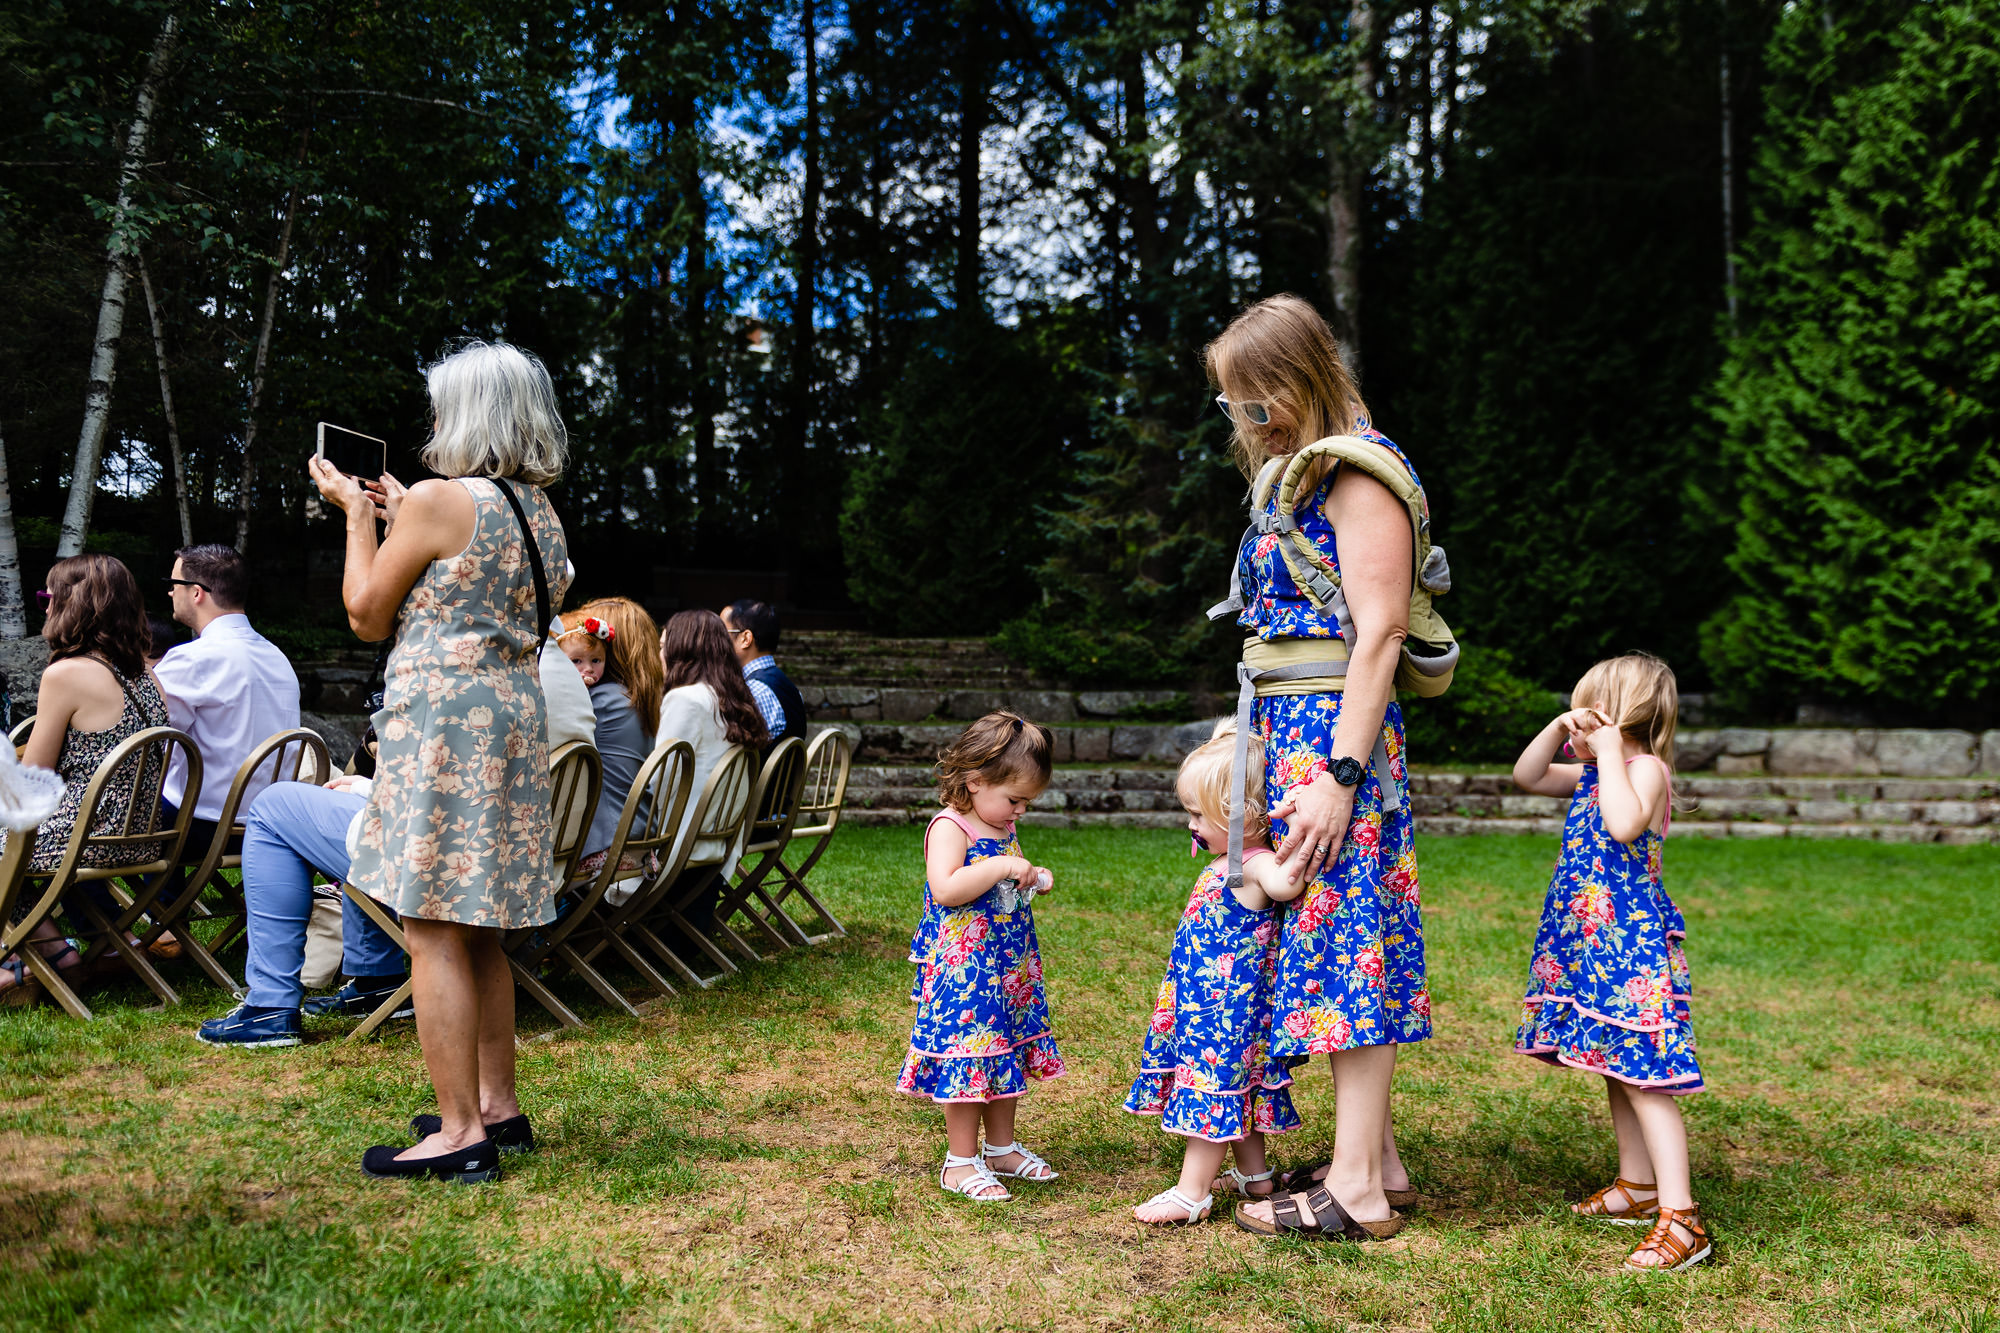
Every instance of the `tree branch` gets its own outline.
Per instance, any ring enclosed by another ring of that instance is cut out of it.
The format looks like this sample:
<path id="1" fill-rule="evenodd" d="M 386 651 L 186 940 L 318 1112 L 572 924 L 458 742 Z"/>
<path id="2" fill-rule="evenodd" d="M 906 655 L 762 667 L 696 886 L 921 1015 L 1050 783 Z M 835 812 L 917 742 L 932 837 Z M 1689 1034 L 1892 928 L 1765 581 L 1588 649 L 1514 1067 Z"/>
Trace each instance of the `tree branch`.
<path id="1" fill-rule="evenodd" d="M 444 99 L 422 97 L 386 90 L 352 89 L 315 89 L 301 90 L 317 96 L 349 96 L 380 97 L 420 105 L 430 105 L 454 109 L 485 118 L 494 119 L 517 125 L 530 125 L 532 122 L 498 112 L 485 110 L 468 104 Z"/>

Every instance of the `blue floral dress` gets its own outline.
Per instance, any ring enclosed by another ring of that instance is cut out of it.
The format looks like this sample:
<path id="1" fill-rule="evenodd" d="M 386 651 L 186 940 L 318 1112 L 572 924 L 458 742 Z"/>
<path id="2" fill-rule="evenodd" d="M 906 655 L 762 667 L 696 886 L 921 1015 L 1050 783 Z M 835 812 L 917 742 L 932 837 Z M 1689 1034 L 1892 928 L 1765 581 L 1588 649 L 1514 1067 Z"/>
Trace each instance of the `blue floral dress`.
<path id="1" fill-rule="evenodd" d="M 1703 1090 L 1690 1016 L 1690 975 L 1681 944 L 1686 922 L 1662 885 L 1662 834 L 1650 828 L 1629 846 L 1609 836 L 1602 818 L 1597 764 L 1586 763 L 1566 820 L 1561 851 L 1546 898 L 1533 953 L 1516 1051 L 1551 1063 L 1589 1070 L 1637 1087 L 1678 1095 Z"/>
<path id="2" fill-rule="evenodd" d="M 1372 765 L 1357 788 L 1351 824 L 1334 865 L 1325 868 L 1284 916 L 1274 1010 L 1273 1055 L 1292 1064 L 1312 1055 L 1381 1044 L 1422 1041 L 1432 1034 L 1412 810 L 1408 801 L 1404 726 L 1399 704 L 1391 701 L 1380 732 L 1393 775 L 1406 793 L 1391 809 Z M 1308 784 L 1327 770 L 1343 693 L 1259 696 L 1251 725 L 1265 745 L 1267 801 L 1274 810 L 1291 788 Z M 1261 639 L 1339 639 L 1342 633 L 1335 617 L 1317 611 L 1293 580 L 1273 534 L 1252 534 L 1239 552 L 1239 576 L 1253 590 L 1237 623 Z M 1335 478 L 1331 474 L 1294 510 L 1301 529 L 1338 568 L 1335 534 L 1323 510 Z M 1354 433 L 1387 449 L 1416 476 L 1406 456 L 1379 432 L 1363 427 Z M 1277 846 L 1288 832 L 1287 820 L 1272 820 L 1272 843 Z"/>
<path id="3" fill-rule="evenodd" d="M 1291 1078 L 1284 1064 L 1270 1058 L 1271 994 L 1277 970 L 1281 907 L 1250 910 L 1227 888 L 1226 861 L 1217 861 L 1200 873 L 1178 924 L 1168 965 L 1142 1045 L 1141 1066 L 1123 1107 L 1130 1113 L 1161 1116 L 1164 1132 L 1216 1142 L 1240 1141 L 1249 1132 L 1285 1132 L 1301 1124 L 1287 1091 Z"/>
<path id="4" fill-rule="evenodd" d="M 912 959 L 919 965 L 911 997 L 918 1004 L 909 1050 L 896 1084 L 899 1092 L 940 1103 L 995 1101 L 1024 1095 L 1030 1078 L 1053 1079 L 1067 1072 L 1052 1035 L 1032 911 L 1033 892 L 1005 880 L 969 904 L 956 907 L 937 906 L 926 882 L 923 915 L 912 940 Z M 973 838 L 963 864 L 1022 854 L 1011 829 L 1006 839 Z M 937 817 L 954 821 L 972 837 L 972 830 L 951 811 Z"/>

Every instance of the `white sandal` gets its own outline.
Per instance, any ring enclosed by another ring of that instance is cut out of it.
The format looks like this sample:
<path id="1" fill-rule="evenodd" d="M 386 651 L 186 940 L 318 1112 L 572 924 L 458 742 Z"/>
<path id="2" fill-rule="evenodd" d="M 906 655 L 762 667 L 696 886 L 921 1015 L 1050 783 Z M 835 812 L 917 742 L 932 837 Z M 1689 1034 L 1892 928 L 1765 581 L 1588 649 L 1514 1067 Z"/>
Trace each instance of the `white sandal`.
<path id="1" fill-rule="evenodd" d="M 1264 1194 L 1251 1194 L 1247 1186 L 1255 1183 L 1274 1182 L 1276 1174 L 1275 1168 L 1256 1174 L 1246 1174 L 1233 1165 L 1220 1173 L 1219 1179 L 1229 1182 L 1229 1192 L 1248 1200 L 1263 1200 L 1271 1198 L 1276 1192 L 1275 1185 L 1272 1192 Z"/>
<path id="2" fill-rule="evenodd" d="M 1018 1179 L 1034 1183 L 1047 1183 L 1057 1179 L 1060 1175 L 1050 1164 L 1033 1152 L 1016 1143 L 1000 1146 L 985 1144 L 983 1152 L 987 1159 L 1017 1154 L 1023 1159 L 1019 1167 L 1011 1170 L 1000 1170 L 988 1167 L 996 1177 Z"/>
<path id="3" fill-rule="evenodd" d="M 1214 1197 L 1212 1193 L 1203 1195 L 1199 1200 L 1189 1200 L 1176 1186 L 1156 1195 L 1134 1209 L 1135 1219 L 1139 1210 L 1158 1204 L 1168 1204 L 1187 1213 L 1184 1218 L 1167 1218 L 1158 1220 L 1136 1219 L 1147 1225 L 1162 1226 L 1190 1226 L 1197 1225 L 1207 1220 L 1211 1213 Z"/>
<path id="4" fill-rule="evenodd" d="M 940 1172 L 939 1183 L 944 1190 L 964 1196 L 976 1202 L 1009 1202 L 1013 1196 L 999 1178 L 981 1158 L 972 1156 L 961 1157 L 952 1154 L 948 1151 Z M 943 1177 L 951 1170 L 966 1167 L 973 1169 L 956 1184 L 947 1184 Z"/>

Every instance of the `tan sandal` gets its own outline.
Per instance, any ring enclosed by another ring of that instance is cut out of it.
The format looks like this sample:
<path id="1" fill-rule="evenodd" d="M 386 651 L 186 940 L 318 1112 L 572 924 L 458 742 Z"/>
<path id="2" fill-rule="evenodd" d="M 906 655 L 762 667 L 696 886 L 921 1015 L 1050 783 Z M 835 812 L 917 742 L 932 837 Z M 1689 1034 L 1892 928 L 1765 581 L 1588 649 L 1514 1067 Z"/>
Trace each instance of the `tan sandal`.
<path id="1" fill-rule="evenodd" d="M 1650 1225 L 1661 1210 L 1657 1200 L 1657 1186 L 1616 1178 L 1613 1183 L 1596 1191 L 1585 1200 L 1571 1206 L 1573 1213 L 1579 1217 L 1626 1226 Z M 1609 1197 L 1614 1191 L 1622 1192 L 1625 1203 L 1614 1208 Z M 1648 1200 L 1640 1200 L 1638 1191 L 1646 1191 L 1654 1196 Z"/>
<path id="2" fill-rule="evenodd" d="M 1712 1253 L 1712 1243 L 1700 1220 L 1697 1207 L 1683 1210 L 1661 1207 L 1657 1220 L 1645 1239 L 1622 1264 L 1624 1270 L 1641 1272 L 1676 1272 L 1690 1268 L 1709 1259 Z M 1656 1255 L 1656 1262 L 1635 1264 L 1640 1255 Z M 1677 1227 L 1688 1236 L 1685 1242 L 1674 1232 Z"/>

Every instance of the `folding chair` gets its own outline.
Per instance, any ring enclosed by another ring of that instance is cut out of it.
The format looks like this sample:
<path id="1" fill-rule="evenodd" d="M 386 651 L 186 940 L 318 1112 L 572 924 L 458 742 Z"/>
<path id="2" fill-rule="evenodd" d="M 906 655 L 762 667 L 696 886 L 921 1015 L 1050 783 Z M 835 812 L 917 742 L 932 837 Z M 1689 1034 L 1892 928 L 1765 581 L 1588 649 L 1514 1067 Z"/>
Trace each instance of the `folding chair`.
<path id="1" fill-rule="evenodd" d="M 569 742 L 550 755 L 551 809 L 554 849 L 553 880 L 563 885 L 588 830 L 601 788 L 601 758 L 593 745 L 583 742 Z M 396 945 L 407 953 L 407 942 L 398 917 L 374 899 L 343 882 L 342 891 L 389 936 Z M 347 1041 L 357 1041 L 371 1034 L 398 1011 L 412 996 L 414 985 L 412 973 L 348 1036 Z M 540 982 L 510 959 L 511 969 L 533 998 L 569 1026 L 581 1026 L 581 1022 Z"/>
<path id="2" fill-rule="evenodd" d="M 639 945 L 677 972 L 688 983 L 705 989 L 740 970 L 686 914 L 696 903 L 718 898 L 717 881 L 737 857 L 752 813 L 757 761 L 755 752 L 739 745 L 725 749 L 710 774 L 684 835 L 677 840 L 673 857 L 608 923 L 605 940 L 596 948 L 614 947 L 662 994 L 673 994 L 673 986 L 639 954 Z M 707 978 L 696 972 L 660 935 L 661 930 L 675 929 L 717 963 L 718 973 Z"/>
<path id="3" fill-rule="evenodd" d="M 194 870 L 183 880 L 181 890 L 148 916 L 153 924 L 141 942 L 148 945 L 166 930 L 174 931 L 186 955 L 220 987 L 240 997 L 246 991 L 216 957 L 247 931 L 248 906 L 240 883 L 232 885 L 221 873 L 222 869 L 241 869 L 242 809 L 257 774 L 268 767 L 271 776 L 264 787 L 285 781 L 306 781 L 323 786 L 332 772 L 328 746 L 316 732 L 302 727 L 279 732 L 261 742 L 239 766 L 216 822 L 216 834 Z M 190 919 L 224 923 L 205 945 L 185 926 Z M 204 890 L 213 889 L 221 900 L 219 905 L 203 901 Z M 190 782 L 183 800 L 198 796 L 200 789 Z"/>
<path id="4" fill-rule="evenodd" d="M 160 793 L 174 749 L 182 751 L 191 790 L 201 782 L 201 758 L 197 746 L 184 732 L 155 726 L 126 739 L 101 761 L 85 788 L 77 818 L 61 860 L 53 870 L 37 871 L 28 866 L 33 834 L 8 837 L 5 911 L 0 916 L 0 956 L 16 953 L 61 1006 L 78 1019 L 91 1020 L 92 1013 L 55 967 L 27 942 L 41 922 L 52 917 L 79 884 L 101 883 L 117 905 L 109 914 L 86 894 L 76 894 L 72 905 L 84 918 L 79 934 L 85 966 L 113 952 L 166 1004 L 179 1003 L 178 995 L 153 967 L 144 949 L 126 939 L 131 925 L 154 909 L 160 892 L 180 873 L 180 859 L 191 819 L 191 807 L 180 811 L 171 826 L 159 827 Z M 123 813 L 111 819 L 107 801 L 128 796 Z M 8 923 L 16 903 L 34 899 L 19 922 Z"/>
<path id="5" fill-rule="evenodd" d="M 806 772 L 806 746 L 796 738 L 786 738 L 773 747 L 764 761 L 751 807 L 756 812 L 736 868 L 737 879 L 732 886 L 725 879 L 723 900 L 716 914 L 718 928 L 732 944 L 754 963 L 763 959 L 729 923 L 739 913 L 764 934 L 781 953 L 795 946 L 783 928 L 791 924 L 761 887 L 783 855 L 798 819 Z M 804 935 L 793 929 L 798 946 L 805 945 Z"/>
<path id="6" fill-rule="evenodd" d="M 632 965 L 648 982 L 669 995 L 674 990 L 633 945 L 616 933 L 660 881 L 675 870 L 674 858 L 686 852 L 674 846 L 688 804 L 694 764 L 692 747 L 686 741 L 673 741 L 651 752 L 635 777 L 603 863 L 594 874 L 572 880 L 567 887 L 569 906 L 561 920 L 523 935 L 510 953 L 518 976 L 526 975 L 551 958 L 575 973 L 611 1006 L 635 1017 L 638 1011 L 593 962 L 608 947 Z M 640 884 L 623 903 L 609 903 L 606 895 L 616 883 L 635 876 L 620 866 L 628 860 L 638 863 Z M 550 1008 L 569 1027 L 583 1024 L 566 1009 Z"/>
<path id="7" fill-rule="evenodd" d="M 563 902 L 602 794 L 602 759 L 593 744 L 579 741 L 564 744 L 552 754 L 550 764 L 552 800 L 553 856 L 552 880 L 558 887 L 558 903 Z M 582 1020 L 543 984 L 535 970 L 546 953 L 546 948 L 527 948 L 527 963 L 516 959 L 515 952 L 536 940 L 547 941 L 547 931 L 560 923 L 510 932 L 503 945 L 509 956 L 510 967 L 520 987 L 565 1027 L 583 1027 Z"/>
<path id="8" fill-rule="evenodd" d="M 805 878 L 829 845 L 839 825 L 852 766 L 852 744 L 844 732 L 829 728 L 813 741 L 806 751 L 805 774 L 797 820 L 790 832 L 785 851 L 806 843 L 808 851 L 796 867 L 779 858 L 773 868 L 783 881 L 771 899 L 785 926 L 809 946 L 846 933 L 844 927 L 806 886 Z M 825 928 L 821 934 L 808 935 L 784 906 L 794 894 L 802 898 Z"/>

